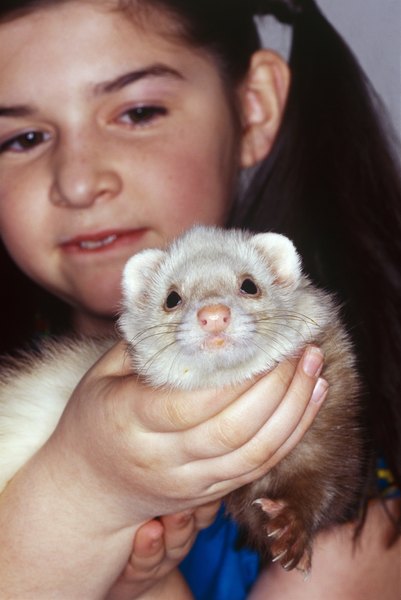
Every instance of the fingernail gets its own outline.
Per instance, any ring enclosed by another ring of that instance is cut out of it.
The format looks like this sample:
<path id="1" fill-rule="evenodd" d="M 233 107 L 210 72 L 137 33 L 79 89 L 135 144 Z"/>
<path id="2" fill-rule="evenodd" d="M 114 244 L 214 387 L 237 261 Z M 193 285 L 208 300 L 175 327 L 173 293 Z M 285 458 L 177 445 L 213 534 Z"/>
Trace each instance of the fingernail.
<path id="1" fill-rule="evenodd" d="M 319 376 L 323 366 L 323 361 L 324 357 L 323 353 L 320 348 L 313 346 L 308 347 L 304 354 L 302 367 L 305 374 L 311 377 L 317 377 Z"/>
<path id="2" fill-rule="evenodd" d="M 328 382 L 324 379 L 320 377 L 317 381 L 312 394 L 311 401 L 315 403 L 319 403 L 323 401 L 327 393 L 329 386 Z"/>

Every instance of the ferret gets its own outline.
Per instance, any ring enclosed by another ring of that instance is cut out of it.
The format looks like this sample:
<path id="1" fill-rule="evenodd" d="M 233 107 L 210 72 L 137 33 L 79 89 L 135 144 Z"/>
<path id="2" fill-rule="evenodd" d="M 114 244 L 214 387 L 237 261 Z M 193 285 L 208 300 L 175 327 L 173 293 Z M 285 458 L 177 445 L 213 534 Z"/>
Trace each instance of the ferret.
<path id="1" fill-rule="evenodd" d="M 258 233 L 199 226 L 183 234 L 165 249 L 147 249 L 133 256 L 125 266 L 122 279 L 122 308 L 118 326 L 128 345 L 133 371 L 151 386 L 191 390 L 235 385 L 272 369 L 282 360 L 299 356 L 307 344 L 317 344 L 324 351 L 325 363 L 322 375 L 329 383 L 328 395 L 312 425 L 297 446 L 264 477 L 229 494 L 225 499 L 227 510 L 238 524 L 246 542 L 265 558 L 278 562 L 287 570 L 297 568 L 308 574 L 311 567 L 312 543 L 317 532 L 353 517 L 357 508 L 362 480 L 363 447 L 360 420 L 361 409 L 360 386 L 352 344 L 340 319 L 340 309 L 332 296 L 313 285 L 302 271 L 300 258 L 292 242 L 285 236 L 274 233 Z M 50 436 L 80 378 L 116 340 L 112 339 L 62 339 L 45 343 L 40 355 L 26 354 L 0 372 L 0 490 Z"/>

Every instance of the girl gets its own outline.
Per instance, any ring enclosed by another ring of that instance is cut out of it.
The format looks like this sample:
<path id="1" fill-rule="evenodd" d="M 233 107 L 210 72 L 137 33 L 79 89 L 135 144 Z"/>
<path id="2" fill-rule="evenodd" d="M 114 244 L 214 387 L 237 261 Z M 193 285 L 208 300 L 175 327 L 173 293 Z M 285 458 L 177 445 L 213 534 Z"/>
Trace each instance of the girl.
<path id="1" fill-rule="evenodd" d="M 19 267 L 38 284 L 70 305 L 71 326 L 88 335 L 110 330 L 119 299 L 119 277 L 126 257 L 142 248 L 162 245 L 195 222 L 246 226 L 253 229 L 276 229 L 292 237 L 304 258 L 307 272 L 320 284 L 336 292 L 345 305 L 345 315 L 353 331 L 366 386 L 367 456 L 383 456 L 400 483 L 399 323 L 400 186 L 393 156 L 372 112 L 372 97 L 352 57 L 312 1 L 208 2 L 117 0 L 56 2 L 41 0 L 6 3 L 0 12 L 0 226 L 3 243 Z M 173 565 L 187 553 L 196 529 L 211 521 L 218 497 L 259 476 L 290 450 L 310 424 L 322 398 L 312 394 L 321 365 L 320 352 L 310 348 L 298 365 L 284 364 L 251 387 L 222 394 L 163 395 L 140 387 L 126 372 L 123 347 L 117 346 L 92 370 L 76 390 L 53 437 L 11 483 L 0 499 L 0 519 L 3 538 L 0 577 L 3 597 L 103 598 L 125 563 L 138 526 L 158 515 L 204 507 L 180 516 L 149 523 L 138 534 L 132 560 L 134 577 L 126 571 L 109 597 L 191 597 Z M 262 575 L 252 593 L 254 598 L 268 590 L 269 598 L 322 598 L 330 585 L 335 598 L 359 598 L 397 598 L 397 544 L 385 551 L 386 541 L 396 537 L 398 510 L 394 500 L 385 504 L 395 523 L 391 527 L 376 501 L 369 505 L 358 552 L 352 554 L 352 529 L 347 527 L 326 533 L 316 544 L 312 585 L 274 568 Z M 271 14 L 295 27 L 290 68 L 273 52 L 261 50 L 252 15 Z M 212 598 L 203 562 L 205 548 L 196 546 L 186 561 L 187 577 L 193 583 L 192 559 L 202 571 L 202 581 L 192 585 L 194 595 Z M 258 166 L 245 195 L 238 193 L 238 171 Z M 156 526 L 165 530 L 154 555 L 148 545 Z M 365 503 L 371 495 L 378 496 L 369 461 Z M 214 597 L 235 598 L 228 586 L 222 594 L 223 571 Z M 231 525 L 223 520 L 220 531 L 231 531 Z M 246 421 L 240 414 L 247 405 Z"/>

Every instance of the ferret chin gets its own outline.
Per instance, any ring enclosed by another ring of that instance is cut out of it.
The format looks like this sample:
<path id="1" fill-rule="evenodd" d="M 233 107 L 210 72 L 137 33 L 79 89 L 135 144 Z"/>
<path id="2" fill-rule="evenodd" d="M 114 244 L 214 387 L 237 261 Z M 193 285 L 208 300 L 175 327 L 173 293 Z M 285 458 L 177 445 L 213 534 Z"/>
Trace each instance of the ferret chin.
<path id="1" fill-rule="evenodd" d="M 228 231 L 211 227 L 196 227 L 180 237 L 165 250 L 147 249 L 128 260 L 123 275 L 123 304 L 119 327 L 128 344 L 134 371 L 150 385 L 186 389 L 213 388 L 237 384 L 260 373 L 269 371 L 283 359 L 298 356 L 309 342 L 319 345 L 325 354 L 323 376 L 330 384 L 328 396 L 313 424 L 297 447 L 264 477 L 232 493 L 225 499 L 227 508 L 242 530 L 244 539 L 265 557 L 280 562 L 285 569 L 310 570 L 314 535 L 320 530 L 352 518 L 356 513 L 363 478 L 362 435 L 359 425 L 360 417 L 359 385 L 352 346 L 340 320 L 338 307 L 329 295 L 313 286 L 302 272 L 300 259 L 291 241 L 281 235 L 268 233 L 254 235 L 238 230 Z M 0 385 L 0 447 L 2 482 L 3 486 L 51 434 L 69 397 L 80 378 L 113 341 L 70 340 L 50 342 L 39 359 L 25 356 L 22 366 L 10 366 L 2 375 Z"/>

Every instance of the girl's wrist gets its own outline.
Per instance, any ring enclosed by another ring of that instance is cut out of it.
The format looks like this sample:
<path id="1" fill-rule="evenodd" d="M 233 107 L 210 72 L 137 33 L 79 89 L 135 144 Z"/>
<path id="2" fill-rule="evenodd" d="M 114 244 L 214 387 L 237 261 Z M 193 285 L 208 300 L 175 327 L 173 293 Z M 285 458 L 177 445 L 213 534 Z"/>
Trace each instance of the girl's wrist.
<path id="1" fill-rule="evenodd" d="M 114 472 L 111 473 L 98 464 L 106 461 L 103 456 L 99 455 L 91 443 L 89 432 L 86 440 L 81 442 L 76 436 L 77 430 L 67 425 L 61 424 L 41 450 L 41 460 L 49 478 L 55 486 L 62 490 L 66 511 L 70 503 L 72 512 L 76 511 L 80 513 L 87 527 L 93 527 L 92 535 L 107 535 L 126 530 L 135 530 L 149 518 L 148 514 L 137 509 L 140 503 L 140 499 L 136 497 L 134 490 L 120 482 L 118 474 L 118 459 L 116 455 Z M 67 435 L 70 429 L 71 436 Z"/>
<path id="2" fill-rule="evenodd" d="M 84 597 L 88 600 L 95 600 L 105 595 L 124 567 L 130 553 L 137 526 L 122 526 L 117 518 L 105 517 L 105 513 L 113 505 L 105 503 L 106 497 L 96 493 L 89 481 L 86 491 L 84 481 L 78 482 L 77 468 L 64 468 L 70 458 L 57 449 L 57 444 L 51 440 L 19 471 L 0 498 L 0 524 L 3 545 L 10 561 L 0 561 L 0 597 L 24 598 L 32 594 L 38 597 L 55 597 L 66 600 L 75 597 Z M 88 573 L 97 573 L 96 578 L 88 577 Z"/>

